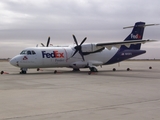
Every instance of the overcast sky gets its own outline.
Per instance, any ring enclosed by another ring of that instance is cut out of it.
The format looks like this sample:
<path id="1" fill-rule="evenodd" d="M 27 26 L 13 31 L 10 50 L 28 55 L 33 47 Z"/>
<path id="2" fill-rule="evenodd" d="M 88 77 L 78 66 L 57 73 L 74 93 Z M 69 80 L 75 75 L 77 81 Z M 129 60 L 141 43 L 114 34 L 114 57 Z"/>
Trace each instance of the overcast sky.
<path id="1" fill-rule="evenodd" d="M 142 21 L 148 23 L 160 23 L 160 11 L 159 7 L 160 3 L 160 0 L 96 0 L 0 0 L 0 58 L 12 57 L 20 53 L 24 48 L 29 47 L 33 47 L 42 42 L 42 43 L 46 44 L 48 36 L 52 37 L 51 38 L 51 43 L 54 45 L 64 45 L 73 44 L 72 34 L 75 34 L 79 42 L 80 43 L 84 37 L 87 37 L 87 43 L 95 43 L 117 41 L 123 41 L 126 36 L 131 32 L 131 29 L 122 29 L 123 27 L 133 25 L 137 22 Z M 142 49 L 146 49 L 147 53 L 138 58 L 160 58 L 160 41 L 155 43 L 147 43 L 142 46 Z M 153 26 L 145 28 L 144 39 L 153 39 L 160 40 L 160 26 Z"/>

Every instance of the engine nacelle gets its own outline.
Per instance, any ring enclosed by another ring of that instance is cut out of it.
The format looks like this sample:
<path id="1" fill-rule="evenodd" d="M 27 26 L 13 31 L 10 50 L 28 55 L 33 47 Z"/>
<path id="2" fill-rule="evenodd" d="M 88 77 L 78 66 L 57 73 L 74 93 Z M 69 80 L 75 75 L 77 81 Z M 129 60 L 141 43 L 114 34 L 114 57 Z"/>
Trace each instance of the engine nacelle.
<path id="1" fill-rule="evenodd" d="M 87 44 L 83 44 L 82 47 L 82 52 L 92 52 L 97 50 L 98 49 L 95 44 L 91 44 L 89 43 Z"/>

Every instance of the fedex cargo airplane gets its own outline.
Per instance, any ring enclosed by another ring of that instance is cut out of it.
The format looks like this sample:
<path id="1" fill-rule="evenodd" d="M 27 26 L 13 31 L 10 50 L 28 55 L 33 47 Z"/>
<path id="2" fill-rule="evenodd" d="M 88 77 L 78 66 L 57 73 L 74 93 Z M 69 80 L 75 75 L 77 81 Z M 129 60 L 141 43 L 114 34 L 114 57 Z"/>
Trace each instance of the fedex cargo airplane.
<path id="1" fill-rule="evenodd" d="M 48 40 L 47 45 L 42 47 L 32 47 L 24 49 L 20 54 L 14 57 L 10 60 L 10 64 L 14 66 L 19 67 L 21 71 L 20 74 L 26 74 L 26 73 L 28 69 L 36 68 L 47 68 L 64 67 L 71 68 L 76 71 L 80 69 L 81 68 L 89 68 L 90 72 L 98 72 L 97 68 L 95 67 L 100 66 L 107 65 L 116 63 L 145 53 L 147 52 L 145 50 L 141 50 L 141 43 L 152 42 L 156 40 L 142 40 L 145 26 L 159 25 L 157 24 L 145 24 L 145 22 L 136 22 L 134 26 L 124 27 L 127 28 L 133 28 L 132 32 L 126 37 L 124 41 L 120 42 L 116 42 L 96 43 L 83 43 L 85 42 L 87 38 L 84 38 L 82 42 L 79 45 L 75 36 L 73 34 L 73 40 L 74 38 L 75 45 L 71 45 L 66 47 L 58 46 L 60 47 L 49 46 L 50 38 L 49 36 Z"/>

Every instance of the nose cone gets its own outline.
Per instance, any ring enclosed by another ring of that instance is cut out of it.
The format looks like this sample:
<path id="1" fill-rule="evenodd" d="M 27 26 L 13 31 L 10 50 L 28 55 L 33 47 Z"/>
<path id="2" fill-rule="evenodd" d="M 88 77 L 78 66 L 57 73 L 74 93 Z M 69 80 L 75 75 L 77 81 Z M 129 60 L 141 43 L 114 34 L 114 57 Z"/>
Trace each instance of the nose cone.
<path id="1" fill-rule="evenodd" d="M 14 66 L 18 66 L 18 62 L 16 58 L 15 57 L 10 60 L 10 64 Z"/>

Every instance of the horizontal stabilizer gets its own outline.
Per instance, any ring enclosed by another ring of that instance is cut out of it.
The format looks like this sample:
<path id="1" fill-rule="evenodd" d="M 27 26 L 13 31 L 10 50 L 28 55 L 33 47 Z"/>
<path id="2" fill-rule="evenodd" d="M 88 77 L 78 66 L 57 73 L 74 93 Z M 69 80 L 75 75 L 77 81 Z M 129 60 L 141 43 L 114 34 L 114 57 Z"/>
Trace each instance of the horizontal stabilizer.
<path id="1" fill-rule="evenodd" d="M 141 25 L 133 26 L 123 27 L 123 29 L 131 28 L 136 27 L 140 27 L 153 26 L 160 25 L 160 24 L 144 24 L 146 25 Z"/>

